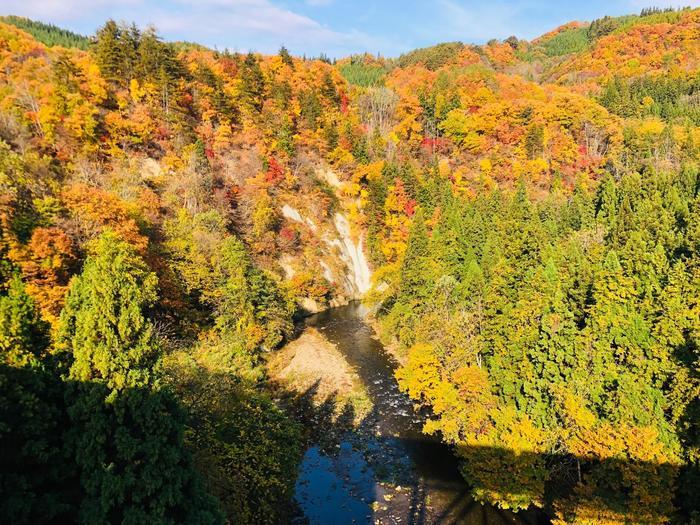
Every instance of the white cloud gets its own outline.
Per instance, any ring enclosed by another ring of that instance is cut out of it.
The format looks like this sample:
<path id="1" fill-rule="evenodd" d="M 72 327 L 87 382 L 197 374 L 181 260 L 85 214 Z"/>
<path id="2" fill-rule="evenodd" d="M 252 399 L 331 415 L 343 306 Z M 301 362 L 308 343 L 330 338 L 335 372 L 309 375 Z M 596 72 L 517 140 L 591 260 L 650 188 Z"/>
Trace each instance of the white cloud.
<path id="1" fill-rule="evenodd" d="M 441 13 L 444 23 L 445 37 L 468 41 L 478 41 L 504 37 L 514 33 L 517 29 L 516 21 L 522 7 L 520 2 L 505 2 L 501 1 L 479 2 L 470 2 L 468 6 L 461 4 L 454 0 L 437 0 L 440 7 L 436 11 Z"/>
<path id="2" fill-rule="evenodd" d="M 323 52 L 332 56 L 337 56 L 365 50 L 388 49 L 398 50 L 399 46 L 388 39 L 373 36 L 352 28 L 336 31 L 313 19 L 276 4 L 271 0 L 172 0 L 168 2 L 150 2 L 146 0 L 2 0 L 1 14 L 15 14 L 86 31 L 92 31 L 107 19 L 133 21 L 140 25 L 153 23 L 167 39 L 184 39 L 222 48 L 226 47 L 243 51 L 249 49 L 265 52 L 275 52 L 283 43 L 293 52 L 315 54 Z M 306 0 L 308 4 L 319 5 L 329 4 L 332 0 Z"/>
<path id="3" fill-rule="evenodd" d="M 568 15 L 576 19 L 576 12 L 587 12 L 579 18 L 595 18 L 599 15 L 582 6 L 557 10 L 552 6 L 553 0 L 436 0 L 432 2 L 405 0 L 404 8 L 393 10 L 380 2 L 368 2 L 359 9 L 340 9 L 346 16 L 331 27 L 288 7 L 292 0 L 0 0 L 0 14 L 17 14 L 56 24 L 84 33 L 91 33 L 107 19 L 133 21 L 140 25 L 153 23 L 166 39 L 195 41 L 221 49 L 225 47 L 241 51 L 252 49 L 264 52 L 275 52 L 283 43 L 292 53 L 316 55 L 322 52 L 332 56 L 341 56 L 366 50 L 392 56 L 417 46 L 452 40 L 483 42 L 491 38 L 505 38 L 513 33 L 522 38 L 532 38 L 569 19 L 558 18 Z M 616 12 L 637 12 L 648 5 L 665 6 L 685 5 L 700 6 L 700 0 L 617 0 L 610 3 Z M 335 0 L 295 0 L 296 5 L 304 4 L 314 8 L 332 4 Z M 377 17 L 390 18 L 385 24 L 375 24 Z M 323 12 L 332 20 L 333 10 Z"/>
<path id="4" fill-rule="evenodd" d="M 311 49 L 314 53 L 342 54 L 359 50 L 389 47 L 395 46 L 384 39 L 375 37 L 354 29 L 336 31 L 311 18 L 274 4 L 269 0 L 178 0 L 183 9 L 180 13 L 164 12 L 153 21 L 164 32 L 188 33 L 210 45 L 235 47 L 234 43 L 243 44 L 267 52 L 275 52 L 282 43 L 292 50 Z"/>

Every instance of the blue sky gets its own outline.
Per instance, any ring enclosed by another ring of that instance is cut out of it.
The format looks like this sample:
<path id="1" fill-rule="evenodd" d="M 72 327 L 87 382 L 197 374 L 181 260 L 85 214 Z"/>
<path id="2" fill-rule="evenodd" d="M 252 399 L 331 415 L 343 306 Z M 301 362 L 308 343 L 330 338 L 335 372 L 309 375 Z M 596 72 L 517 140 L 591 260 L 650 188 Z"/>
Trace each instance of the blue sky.
<path id="1" fill-rule="evenodd" d="M 283 43 L 293 54 L 315 56 L 322 52 L 334 58 L 365 51 L 395 57 L 403 52 L 441 42 L 459 40 L 470 43 L 482 43 L 492 38 L 505 38 L 513 34 L 521 38 L 531 39 L 570 20 L 591 20 L 600 16 L 635 13 L 647 6 L 700 5 L 700 0 L 590 0 L 583 2 L 548 0 L 438 0 L 434 1 L 392 0 L 382 2 L 329 0 L 1 0 L 0 14 L 16 14 L 48 22 L 89 35 L 108 18 L 135 22 L 140 25 L 154 24 L 167 40 L 190 40 L 221 49 L 244 51 L 251 49 L 267 53 L 276 52 Z"/>

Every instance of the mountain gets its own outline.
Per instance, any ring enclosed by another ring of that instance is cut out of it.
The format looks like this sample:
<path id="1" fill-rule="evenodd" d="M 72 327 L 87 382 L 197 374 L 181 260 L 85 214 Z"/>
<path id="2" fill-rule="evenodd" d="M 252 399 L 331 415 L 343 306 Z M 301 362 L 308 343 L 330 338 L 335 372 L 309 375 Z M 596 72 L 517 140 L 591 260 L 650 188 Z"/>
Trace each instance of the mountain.
<path id="1" fill-rule="evenodd" d="M 57 46 L 87 50 L 89 43 L 89 38 L 61 28 L 51 24 L 47 24 L 26 18 L 9 15 L 0 17 L 0 22 L 12 25 L 32 35 L 35 39 L 49 47 Z"/>
<path id="2" fill-rule="evenodd" d="M 192 500 L 198 522 L 271 523 L 286 519 L 305 432 L 266 377 L 265 357 L 294 336 L 294 321 L 307 314 L 362 298 L 374 306 L 376 327 L 402 358 L 398 381 L 413 400 L 433 411 L 426 429 L 454 447 L 476 499 L 516 510 L 539 505 L 558 523 L 690 522 L 700 513 L 697 498 L 700 295 L 699 291 L 700 9 L 681 9 L 566 24 L 530 42 L 513 37 L 479 46 L 447 42 L 389 59 L 366 54 L 330 61 L 293 57 L 283 47 L 277 55 L 223 53 L 193 44 L 164 42 L 155 30 L 107 21 L 91 38 L 11 15 L 0 19 L 0 340 L 3 380 L 2 420 L 22 423 L 0 426 L 0 448 L 17 451 L 11 492 L 0 511 L 6 521 L 178 521 L 179 501 Z M 154 465 L 133 458 L 162 453 L 168 467 L 160 477 Z M 49 494 L 52 503 L 42 515 L 36 494 Z M 34 462 L 37 473 L 22 470 L 25 461 Z"/>

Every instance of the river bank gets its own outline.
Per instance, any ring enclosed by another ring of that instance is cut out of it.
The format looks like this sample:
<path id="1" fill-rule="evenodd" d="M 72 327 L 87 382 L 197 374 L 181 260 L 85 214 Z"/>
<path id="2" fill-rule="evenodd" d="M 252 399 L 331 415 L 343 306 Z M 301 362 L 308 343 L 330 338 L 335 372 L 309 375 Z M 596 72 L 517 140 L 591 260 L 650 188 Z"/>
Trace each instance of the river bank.
<path id="1" fill-rule="evenodd" d="M 323 524 L 363 524 L 536 523 L 526 517 L 478 504 L 471 497 L 450 449 L 438 441 L 421 433 L 423 416 L 416 414 L 410 401 L 399 389 L 393 374 L 397 361 L 378 340 L 373 329 L 364 319 L 366 311 L 358 303 L 322 312 L 306 319 L 300 337 L 282 350 L 270 367 L 272 379 L 297 393 L 302 402 L 297 405 L 309 436 L 308 446 L 301 464 L 295 490 L 295 500 L 300 510 L 296 523 Z"/>

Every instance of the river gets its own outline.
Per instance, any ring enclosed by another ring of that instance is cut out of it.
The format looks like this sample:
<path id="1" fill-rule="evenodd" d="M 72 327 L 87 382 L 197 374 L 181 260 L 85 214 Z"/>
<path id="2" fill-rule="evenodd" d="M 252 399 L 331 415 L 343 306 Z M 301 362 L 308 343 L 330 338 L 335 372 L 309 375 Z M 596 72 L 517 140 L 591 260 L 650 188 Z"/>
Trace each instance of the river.
<path id="1" fill-rule="evenodd" d="M 373 410 L 353 430 L 345 432 L 331 447 L 314 444 L 305 451 L 295 489 L 295 500 L 303 516 L 296 522 L 322 525 L 345 524 L 421 525 L 436 524 L 540 524 L 543 520 L 535 514 L 517 514 L 477 503 L 470 497 L 468 488 L 457 468 L 457 462 L 449 447 L 421 433 L 423 418 L 413 410 L 412 403 L 399 389 L 393 373 L 397 363 L 376 338 L 372 329 L 364 320 L 365 309 L 359 304 L 354 303 L 347 306 L 331 309 L 308 318 L 305 325 L 315 328 L 334 344 L 360 376 L 373 402 Z"/>

